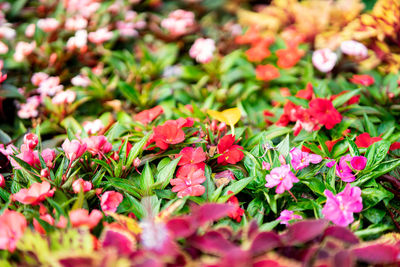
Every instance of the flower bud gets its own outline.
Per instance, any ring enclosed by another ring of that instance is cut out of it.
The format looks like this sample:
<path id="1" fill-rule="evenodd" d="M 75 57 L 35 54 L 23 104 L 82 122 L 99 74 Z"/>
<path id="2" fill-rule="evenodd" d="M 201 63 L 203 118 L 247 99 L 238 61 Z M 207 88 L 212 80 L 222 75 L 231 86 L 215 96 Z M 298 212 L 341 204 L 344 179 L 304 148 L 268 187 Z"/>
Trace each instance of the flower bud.
<path id="1" fill-rule="evenodd" d="M 24 144 L 26 144 L 29 148 L 30 149 L 32 150 L 37 146 L 38 142 L 38 137 L 37 135 L 32 133 L 29 133 L 24 136 Z"/>

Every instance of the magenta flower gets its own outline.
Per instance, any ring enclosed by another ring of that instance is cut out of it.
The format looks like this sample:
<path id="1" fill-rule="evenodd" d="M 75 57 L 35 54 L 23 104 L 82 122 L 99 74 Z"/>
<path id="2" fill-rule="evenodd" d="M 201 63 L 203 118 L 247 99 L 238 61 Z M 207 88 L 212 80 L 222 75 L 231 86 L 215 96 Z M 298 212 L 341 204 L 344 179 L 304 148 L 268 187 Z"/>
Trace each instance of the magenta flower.
<path id="1" fill-rule="evenodd" d="M 349 155 L 348 155 L 341 157 L 341 158 L 339 162 L 336 167 L 336 175 L 341 178 L 344 182 L 353 182 L 355 179 L 355 177 L 353 173 L 351 167 L 350 169 L 349 163 L 352 159 L 353 158 Z"/>
<path id="2" fill-rule="evenodd" d="M 362 170 L 366 167 L 367 159 L 366 157 L 362 156 L 356 156 L 352 158 L 350 162 L 351 166 L 354 170 Z"/>
<path id="3" fill-rule="evenodd" d="M 299 220 L 303 219 L 304 218 L 300 215 L 297 215 L 292 211 L 287 210 L 283 210 L 280 214 L 280 215 L 277 219 L 277 220 L 281 220 L 281 224 L 289 225 L 289 221 L 298 219 Z"/>
<path id="4" fill-rule="evenodd" d="M 330 168 L 334 166 L 336 162 L 335 160 L 328 159 L 331 160 L 327 162 L 326 165 L 329 169 Z"/>
<path id="5" fill-rule="evenodd" d="M 309 166 L 310 163 L 316 164 L 321 162 L 323 158 L 319 155 L 315 154 L 311 154 L 307 152 L 304 152 L 297 148 L 292 148 L 290 152 L 291 158 L 291 162 L 292 166 L 295 170 L 299 170 Z"/>
<path id="6" fill-rule="evenodd" d="M 327 190 L 323 191 L 327 198 L 326 204 L 322 210 L 322 214 L 323 214 L 325 218 L 333 222 L 334 224 L 345 227 L 354 221 L 353 212 L 361 212 L 362 208 L 363 208 L 361 194 L 361 189 L 358 187 L 351 187 L 350 184 L 347 184 L 343 191 L 338 194 L 335 197 L 332 192 Z"/>
<path id="7" fill-rule="evenodd" d="M 276 193 L 281 194 L 286 190 L 290 190 L 293 186 L 294 181 L 295 182 L 299 182 L 298 178 L 291 172 L 290 167 L 289 165 L 283 165 L 280 167 L 273 168 L 269 175 L 266 175 L 266 179 L 267 183 L 265 186 L 269 188 L 271 188 L 277 186 L 276 191 Z"/>
<path id="8" fill-rule="evenodd" d="M 121 193 L 114 191 L 106 191 L 101 197 L 101 207 L 104 212 L 116 212 L 117 209 L 119 205 L 122 201 L 123 200 L 123 196 Z"/>

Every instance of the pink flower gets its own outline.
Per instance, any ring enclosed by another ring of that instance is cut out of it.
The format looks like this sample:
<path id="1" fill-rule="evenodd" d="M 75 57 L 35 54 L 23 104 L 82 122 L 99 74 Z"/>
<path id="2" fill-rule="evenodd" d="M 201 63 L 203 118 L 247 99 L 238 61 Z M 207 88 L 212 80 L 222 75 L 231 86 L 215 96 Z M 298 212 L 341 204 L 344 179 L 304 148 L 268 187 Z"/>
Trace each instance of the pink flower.
<path id="1" fill-rule="evenodd" d="M 109 40 L 113 37 L 113 33 L 111 32 L 106 28 L 101 28 L 94 32 L 90 32 L 88 35 L 88 40 L 93 43 L 96 44 L 101 44 Z"/>
<path id="2" fill-rule="evenodd" d="M 174 11 L 169 14 L 168 18 L 162 20 L 161 25 L 161 26 L 169 31 L 172 35 L 177 36 L 183 35 L 187 33 L 194 26 L 195 22 L 194 17 L 194 13 L 189 11 L 181 10 L 183 9 L 179 9 Z"/>
<path id="3" fill-rule="evenodd" d="M 177 178 L 169 180 L 172 186 L 173 184 L 172 192 L 178 192 L 177 197 L 182 198 L 185 196 L 198 196 L 203 195 L 205 191 L 205 187 L 201 185 L 206 179 L 204 174 L 204 170 L 196 165 L 192 164 L 187 164 L 187 165 L 180 167 L 177 172 Z"/>
<path id="4" fill-rule="evenodd" d="M 104 126 L 101 120 L 99 119 L 97 119 L 91 122 L 92 121 L 89 121 L 83 122 L 83 127 L 86 133 L 87 132 L 90 136 L 90 134 L 94 134 L 98 132 L 103 129 L 104 129 Z"/>
<path id="5" fill-rule="evenodd" d="M 90 181 L 86 181 L 81 178 L 80 178 L 76 180 L 72 183 L 72 186 L 74 193 L 78 194 L 82 189 L 84 193 L 91 190 L 93 185 L 92 184 Z"/>
<path id="6" fill-rule="evenodd" d="M 80 74 L 71 79 L 71 83 L 75 86 L 78 86 L 86 88 L 87 87 L 90 85 L 91 81 L 87 76 Z"/>
<path id="7" fill-rule="evenodd" d="M 27 98 L 27 99 L 26 103 L 21 104 L 17 114 L 18 114 L 19 117 L 23 119 L 34 118 L 38 116 L 38 108 L 40 104 L 40 97 L 38 96 L 34 96 Z"/>
<path id="8" fill-rule="evenodd" d="M 40 82 L 38 90 L 42 97 L 45 96 L 54 96 L 54 95 L 62 90 L 63 90 L 63 85 L 60 85 L 60 78 L 56 76 L 52 77 L 49 77 L 46 79 Z"/>
<path id="9" fill-rule="evenodd" d="M 70 160 L 70 164 L 75 160 L 81 156 L 83 155 L 87 148 L 87 144 L 86 143 L 82 143 L 77 140 L 68 141 L 70 140 L 68 139 L 66 139 L 62 145 L 62 149 L 63 149 L 65 153 L 67 158 Z"/>
<path id="10" fill-rule="evenodd" d="M 32 133 L 29 133 L 24 136 L 24 144 L 28 146 L 30 148 L 28 149 L 33 149 L 37 146 L 38 142 L 38 137 L 37 135 Z"/>
<path id="11" fill-rule="evenodd" d="M 322 157 L 320 155 L 312 154 L 311 154 L 307 152 L 303 152 L 299 149 L 297 148 L 293 148 L 290 152 L 291 158 L 291 163 L 294 170 L 300 170 L 306 167 L 311 163 L 316 164 L 320 163 L 322 161 Z"/>
<path id="12" fill-rule="evenodd" d="M 48 168 L 53 168 L 53 160 L 54 160 L 56 155 L 54 150 L 47 148 L 42 151 L 41 155 Z"/>
<path id="13" fill-rule="evenodd" d="M 87 147 L 87 151 L 88 151 L 94 156 L 98 154 L 101 158 L 105 154 L 111 151 L 112 147 L 112 144 L 108 142 L 106 137 L 103 135 L 99 135 L 101 136 L 92 136 L 83 140 L 85 144 L 86 142 Z"/>
<path id="14" fill-rule="evenodd" d="M 352 158 L 350 162 L 352 168 L 356 170 L 362 170 L 366 167 L 367 159 L 366 157 L 362 156 L 356 156 Z"/>
<path id="15" fill-rule="evenodd" d="M 78 15 L 71 18 L 68 18 L 65 23 L 65 29 L 71 31 L 76 31 L 84 29 L 86 29 L 88 22 L 83 16 Z"/>
<path id="16" fill-rule="evenodd" d="M 39 28 L 45 32 L 52 32 L 56 30 L 59 26 L 60 25 L 59 21 L 53 18 L 48 18 L 44 19 L 39 19 L 37 23 L 38 28 Z"/>
<path id="17" fill-rule="evenodd" d="M 31 81 L 33 85 L 38 86 L 45 80 L 49 78 L 49 75 L 43 72 L 37 72 L 39 73 L 34 73 L 31 78 Z"/>
<path id="18" fill-rule="evenodd" d="M 314 51 L 312 57 L 312 62 L 313 64 L 319 71 L 324 72 L 330 72 L 334 67 L 336 63 L 337 59 L 337 55 L 328 48 L 324 48 L 326 49 L 322 49 Z"/>
<path id="19" fill-rule="evenodd" d="M 0 188 L 3 188 L 5 185 L 5 179 L 3 175 L 1 173 L 0 176 Z"/>
<path id="20" fill-rule="evenodd" d="M 34 42 L 30 43 L 19 41 L 21 42 L 18 42 L 15 48 L 15 52 L 13 56 L 14 60 L 17 62 L 22 62 L 25 58 L 27 56 L 31 54 L 35 48 L 36 47 L 36 43 Z"/>
<path id="21" fill-rule="evenodd" d="M 14 252 L 16 248 L 17 243 L 22 236 L 27 226 L 27 222 L 25 218 L 21 213 L 11 210 L 5 210 L 3 214 L 0 217 L 0 249 L 9 251 Z"/>
<path id="22" fill-rule="evenodd" d="M 333 167 L 335 165 L 336 161 L 335 160 L 331 160 L 330 158 L 330 161 L 326 163 L 326 166 L 329 168 Z"/>
<path id="23" fill-rule="evenodd" d="M 32 23 L 33 24 L 30 24 L 26 27 L 25 32 L 25 36 L 29 38 L 32 38 L 34 36 L 36 28 L 36 25 Z"/>
<path id="24" fill-rule="evenodd" d="M 198 38 L 194 43 L 190 49 L 189 52 L 190 57 L 194 58 L 197 62 L 202 63 L 207 63 L 211 61 L 216 47 L 215 46 L 215 41 L 211 39 L 207 38 Z"/>
<path id="25" fill-rule="evenodd" d="M 33 167 L 37 167 L 40 166 L 40 160 L 38 155 L 38 151 L 34 151 L 30 149 L 29 148 L 27 145 L 23 144 L 21 146 L 21 153 L 15 156 L 17 157 L 24 161 L 28 164 Z M 12 157 L 10 160 L 11 165 L 16 169 L 21 169 L 21 167 Z"/>
<path id="26" fill-rule="evenodd" d="M 117 209 L 119 205 L 122 201 L 123 200 L 123 196 L 121 193 L 114 191 L 106 191 L 101 197 L 101 207 L 104 212 L 116 212 Z"/>
<path id="27" fill-rule="evenodd" d="M 85 226 L 91 229 L 92 228 L 96 226 L 102 218 L 103 216 L 100 210 L 93 209 L 89 216 L 89 211 L 85 209 L 76 209 L 69 212 L 70 221 L 73 227 L 78 227 Z"/>
<path id="28" fill-rule="evenodd" d="M 348 40 L 350 41 L 345 41 L 341 43 L 340 47 L 342 52 L 347 55 L 355 57 L 359 59 L 363 59 L 367 57 L 368 55 L 368 50 L 366 46 L 359 42 L 352 40 Z"/>
<path id="29" fill-rule="evenodd" d="M 293 211 L 286 210 L 286 209 L 281 212 L 279 218 L 278 216 L 277 220 L 281 220 L 281 224 L 289 225 L 289 221 L 294 220 L 300 220 L 304 218 L 300 215 L 295 215 Z"/>
<path id="30" fill-rule="evenodd" d="M 4 55 L 5 54 L 9 51 L 8 46 L 4 43 L 0 41 L 0 55 Z"/>
<path id="31" fill-rule="evenodd" d="M 39 216 L 40 219 L 54 226 L 55 222 L 54 218 L 49 214 L 44 214 Z M 46 232 L 45 230 L 35 218 L 33 220 L 33 225 L 36 231 L 40 233 L 41 234 L 46 234 Z M 64 216 L 60 216 L 58 223 L 55 226 L 59 228 L 66 228 L 68 222 L 66 218 Z"/>
<path id="32" fill-rule="evenodd" d="M 200 163 L 205 161 L 206 159 L 207 154 L 205 153 L 201 147 L 194 148 L 192 147 L 186 147 L 182 149 L 180 153 L 176 155 L 176 159 L 177 158 L 181 156 L 181 158 L 178 164 L 180 166 L 188 164 L 195 164 Z"/>
<path id="33" fill-rule="evenodd" d="M 358 187 L 351 187 L 350 184 L 347 184 L 344 190 L 335 196 L 333 195 L 331 191 L 325 190 L 324 193 L 326 195 L 327 199 L 326 203 L 322 210 L 322 214 L 323 214 L 325 218 L 333 222 L 334 224 L 345 227 L 354 221 L 353 212 L 361 212 L 362 208 L 363 208 L 361 194 L 361 189 Z"/>
<path id="34" fill-rule="evenodd" d="M 269 188 L 271 188 L 277 186 L 275 193 L 281 194 L 285 192 L 285 190 L 289 190 L 293 187 L 293 183 L 298 182 L 299 182 L 298 178 L 291 172 L 290 167 L 289 165 L 283 165 L 280 167 L 273 168 L 269 175 L 266 175 L 266 179 L 267 183 L 265 186 Z"/>
<path id="35" fill-rule="evenodd" d="M 86 30 L 80 30 L 76 32 L 74 36 L 70 37 L 67 42 L 66 47 L 69 50 L 73 50 L 78 48 L 81 49 L 86 47 L 87 45 L 87 43 L 88 35 Z"/>
<path id="36" fill-rule="evenodd" d="M 51 186 L 49 182 L 45 181 L 41 182 L 43 183 L 33 183 L 28 190 L 24 188 L 12 196 L 14 200 L 16 200 L 24 204 L 31 205 L 36 205 L 43 201 L 44 199 L 48 197 L 52 197 L 54 194 L 55 188 L 51 189 Z"/>
<path id="37" fill-rule="evenodd" d="M 336 175 L 341 178 L 344 182 L 353 182 L 355 179 L 355 177 L 353 173 L 351 168 L 350 168 L 349 164 L 352 159 L 353 158 L 349 155 L 342 156 L 337 166 L 336 167 Z"/>
<path id="38" fill-rule="evenodd" d="M 65 90 L 67 91 L 62 91 L 56 94 L 52 99 L 52 103 L 56 105 L 69 104 L 73 102 L 76 98 L 76 94 L 74 91 L 70 90 Z"/>

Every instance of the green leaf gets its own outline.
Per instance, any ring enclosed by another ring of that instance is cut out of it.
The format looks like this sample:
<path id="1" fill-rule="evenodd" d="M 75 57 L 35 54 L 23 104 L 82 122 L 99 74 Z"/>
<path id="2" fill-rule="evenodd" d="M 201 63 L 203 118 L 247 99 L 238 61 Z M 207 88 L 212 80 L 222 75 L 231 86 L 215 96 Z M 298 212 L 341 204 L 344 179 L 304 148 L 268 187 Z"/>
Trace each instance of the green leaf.
<path id="1" fill-rule="evenodd" d="M 134 144 L 129 153 L 126 164 L 126 167 L 129 168 L 132 164 L 135 158 L 138 157 L 139 154 L 142 150 L 147 141 L 151 134 L 152 133 L 147 133 L 140 141 Z"/>
<path id="2" fill-rule="evenodd" d="M 381 209 L 374 208 L 370 208 L 363 212 L 362 213 L 369 221 L 375 224 L 377 224 L 382 221 L 382 220 L 386 214 L 386 211 Z"/>
<path id="3" fill-rule="evenodd" d="M 391 144 L 390 142 L 385 140 L 381 140 L 381 141 L 375 143 L 368 147 L 367 152 L 366 150 L 365 156 L 367 160 L 366 170 L 370 170 L 373 167 L 381 162 L 386 156 L 389 150 Z"/>
<path id="4" fill-rule="evenodd" d="M 218 200 L 219 203 L 223 203 L 227 201 L 230 197 L 227 193 L 228 191 L 232 191 L 234 195 L 238 194 L 241 191 L 256 177 L 248 177 L 234 182 L 228 186 L 227 186 L 223 192 L 223 196 L 221 196 Z"/>
<path id="5" fill-rule="evenodd" d="M 159 183 L 161 184 L 159 189 L 163 189 L 168 185 L 170 181 L 173 177 L 176 167 L 180 160 L 181 156 L 180 157 L 173 160 L 161 169 L 156 176 L 157 178 L 157 183 Z"/>
<path id="6" fill-rule="evenodd" d="M 146 162 L 144 169 L 141 175 L 140 176 L 140 187 L 145 193 L 145 195 L 151 195 L 152 193 L 151 187 L 154 183 L 154 179 L 151 168 L 150 167 L 149 162 Z"/>
<path id="7" fill-rule="evenodd" d="M 126 98 L 128 100 L 132 103 L 137 105 L 141 103 L 139 101 L 140 95 L 134 87 L 123 81 L 119 81 L 118 84 L 118 88 L 119 90 Z"/>
<path id="8" fill-rule="evenodd" d="M 366 188 L 362 190 L 362 192 L 363 206 L 364 210 L 374 206 L 384 199 L 389 199 L 389 200 L 393 198 L 393 194 L 385 189 L 381 186 L 380 185 L 376 188 Z"/>
<path id="9" fill-rule="evenodd" d="M 309 106 L 308 101 L 305 99 L 300 98 L 293 96 L 287 96 L 289 97 L 285 97 L 296 105 L 304 107 L 304 108 L 308 108 Z"/>
<path id="10" fill-rule="evenodd" d="M 286 135 L 286 136 L 276 147 L 280 154 L 281 154 L 286 158 L 289 154 L 290 149 L 289 144 L 289 134 Z"/>
<path id="11" fill-rule="evenodd" d="M 364 122 L 366 131 L 372 136 L 377 136 L 377 131 L 375 127 L 371 121 L 370 121 L 368 117 L 365 113 L 363 114 L 364 118 Z"/>
<path id="12" fill-rule="evenodd" d="M 357 89 L 348 92 L 344 94 L 339 96 L 332 101 L 333 106 L 336 108 L 342 106 L 344 104 L 354 96 L 360 94 L 361 90 L 362 89 Z"/>
<path id="13" fill-rule="evenodd" d="M 347 142 L 349 147 L 350 153 L 353 156 L 360 156 L 360 153 L 357 146 L 354 141 L 353 141 L 347 137 L 346 136 L 346 140 Z"/>
<path id="14" fill-rule="evenodd" d="M 84 193 L 82 187 L 78 194 L 78 197 L 76 201 L 71 209 L 72 210 L 81 209 L 83 207 L 84 199 Z"/>

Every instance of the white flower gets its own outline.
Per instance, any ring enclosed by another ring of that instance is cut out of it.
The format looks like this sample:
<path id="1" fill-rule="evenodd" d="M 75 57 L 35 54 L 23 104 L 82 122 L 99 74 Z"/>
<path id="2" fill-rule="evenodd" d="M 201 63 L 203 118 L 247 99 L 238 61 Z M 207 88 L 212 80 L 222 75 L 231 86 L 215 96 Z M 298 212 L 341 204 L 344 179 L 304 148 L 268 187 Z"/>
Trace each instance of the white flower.
<path id="1" fill-rule="evenodd" d="M 368 50 L 366 46 L 359 42 L 352 40 L 348 40 L 350 41 L 346 41 L 342 42 L 340 47 L 342 52 L 347 55 L 352 56 L 357 58 L 362 59 L 366 58 L 368 55 Z"/>
<path id="2" fill-rule="evenodd" d="M 197 62 L 202 63 L 206 63 L 212 60 L 213 54 L 215 50 L 215 41 L 211 39 L 207 38 L 208 39 L 202 38 L 198 38 L 192 46 L 189 52 L 189 55 L 193 58 L 195 58 Z"/>

